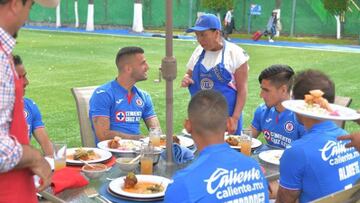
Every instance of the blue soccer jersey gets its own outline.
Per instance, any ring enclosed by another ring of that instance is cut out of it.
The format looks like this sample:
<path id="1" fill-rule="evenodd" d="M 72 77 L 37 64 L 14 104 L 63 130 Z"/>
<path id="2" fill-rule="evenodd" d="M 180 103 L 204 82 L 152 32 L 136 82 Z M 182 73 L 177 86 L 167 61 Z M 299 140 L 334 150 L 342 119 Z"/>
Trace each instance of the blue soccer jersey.
<path id="1" fill-rule="evenodd" d="M 109 117 L 110 121 L 110 130 L 118 131 L 129 134 L 140 135 L 140 123 L 141 119 L 145 120 L 156 116 L 153 107 L 152 101 L 150 95 L 144 91 L 133 86 L 131 96 L 127 96 L 129 95 L 127 90 L 118 84 L 117 80 L 114 80 L 99 87 L 95 90 L 89 102 L 90 108 L 89 113 L 89 117 L 92 124 L 92 118 L 99 116 Z M 97 138 L 95 135 L 96 143 L 98 142 Z"/>
<path id="2" fill-rule="evenodd" d="M 191 165 L 184 169 L 177 172 L 173 178 L 173 182 L 167 188 L 165 195 L 165 202 L 202 202 L 206 203 L 213 202 L 267 202 L 269 198 L 267 182 L 258 163 L 253 159 L 245 156 L 229 147 L 226 143 L 208 146 L 200 153 L 198 158 Z"/>
<path id="3" fill-rule="evenodd" d="M 291 190 L 300 190 L 300 202 L 308 202 L 335 192 L 341 190 L 351 187 L 360 177 L 359 154 L 354 148 L 345 148 L 345 144 L 349 141 L 337 141 L 337 136 L 348 134 L 347 132 L 340 128 L 334 123 L 330 121 L 325 121 L 315 125 L 300 139 L 293 142 L 290 148 L 285 150 L 280 160 L 280 185 L 284 188 Z"/>
<path id="4" fill-rule="evenodd" d="M 274 107 L 268 108 L 264 103 L 256 109 L 252 123 L 252 125 L 258 132 L 262 132 L 266 141 L 268 145 L 275 147 L 285 148 L 290 145 L 292 141 L 299 139 L 305 132 L 303 125 L 298 122 L 295 114 L 291 111 L 286 109 L 282 112 L 279 113 Z"/>
<path id="5" fill-rule="evenodd" d="M 34 133 L 34 130 L 38 128 L 42 128 L 44 127 L 44 123 L 43 123 L 41 114 L 35 102 L 30 99 L 26 98 L 24 98 L 24 110 L 25 118 L 27 122 L 28 128 L 29 137 L 31 138 L 32 133 Z"/>

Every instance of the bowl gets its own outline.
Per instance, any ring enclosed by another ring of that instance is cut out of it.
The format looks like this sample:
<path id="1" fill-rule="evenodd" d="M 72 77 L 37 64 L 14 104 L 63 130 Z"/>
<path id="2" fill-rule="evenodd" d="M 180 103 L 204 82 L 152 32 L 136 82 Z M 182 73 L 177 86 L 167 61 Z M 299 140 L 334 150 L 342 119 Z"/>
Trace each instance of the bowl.
<path id="1" fill-rule="evenodd" d="M 99 163 L 95 163 L 97 164 L 92 164 L 84 165 L 81 170 L 84 174 L 87 177 L 91 179 L 95 179 L 100 177 L 104 174 L 105 174 L 107 170 L 107 166 L 103 164 Z"/>
<path id="2" fill-rule="evenodd" d="M 134 157 L 121 157 L 116 159 L 116 162 L 119 166 L 122 171 L 131 172 L 129 171 L 134 171 L 139 165 L 139 159 L 133 162 L 134 163 L 129 163 L 130 161 L 134 159 Z"/>

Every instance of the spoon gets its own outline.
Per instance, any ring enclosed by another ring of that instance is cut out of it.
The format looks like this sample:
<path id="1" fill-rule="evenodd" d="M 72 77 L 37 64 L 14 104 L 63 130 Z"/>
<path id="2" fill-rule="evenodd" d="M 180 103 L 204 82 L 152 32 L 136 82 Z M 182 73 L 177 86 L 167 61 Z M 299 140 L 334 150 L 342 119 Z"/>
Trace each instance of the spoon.
<path id="1" fill-rule="evenodd" d="M 138 156 L 128 162 L 130 164 L 131 164 L 138 160 L 141 156 L 142 155 L 138 155 Z"/>

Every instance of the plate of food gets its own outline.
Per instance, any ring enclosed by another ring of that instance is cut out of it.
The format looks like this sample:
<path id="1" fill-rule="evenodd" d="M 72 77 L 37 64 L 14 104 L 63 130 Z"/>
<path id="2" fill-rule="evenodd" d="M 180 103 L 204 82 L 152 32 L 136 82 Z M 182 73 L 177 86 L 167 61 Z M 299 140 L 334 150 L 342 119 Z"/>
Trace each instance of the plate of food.
<path id="1" fill-rule="evenodd" d="M 287 109 L 305 116 L 314 118 L 318 119 L 331 120 L 355 120 L 360 119 L 360 114 L 354 110 L 350 108 L 334 104 L 328 103 L 326 99 L 321 96 L 324 94 L 321 90 L 311 90 L 309 94 L 306 94 L 304 100 L 287 100 L 282 102 L 282 105 Z"/>
<path id="2" fill-rule="evenodd" d="M 225 135 L 225 142 L 227 142 L 230 146 L 230 147 L 235 149 L 239 149 L 241 148 L 238 137 L 240 136 L 237 135 Z M 253 149 L 260 147 L 262 144 L 263 143 L 259 140 L 255 138 L 252 138 L 252 142 L 251 147 Z"/>
<path id="3" fill-rule="evenodd" d="M 119 137 L 115 137 L 114 139 L 106 140 L 100 142 L 96 145 L 101 149 L 103 149 L 111 152 L 120 153 L 134 153 L 136 149 L 139 149 L 141 145 L 142 142 L 137 140 L 123 139 L 122 139 Z"/>
<path id="4" fill-rule="evenodd" d="M 139 198 L 143 199 L 150 198 L 155 198 L 164 197 L 165 193 L 167 187 L 170 182 L 170 179 L 164 177 L 153 175 L 136 175 L 132 172 L 128 172 L 127 176 L 120 177 L 110 182 L 108 187 L 111 192 L 122 196 L 134 198 Z"/>
<path id="5" fill-rule="evenodd" d="M 180 136 L 174 135 L 173 138 L 173 143 L 176 143 L 180 145 L 185 147 L 190 148 L 194 146 L 194 143 L 193 139 L 184 136 Z M 160 147 L 162 148 L 166 148 L 166 135 L 161 135 L 160 140 Z M 142 140 L 147 143 L 149 142 L 149 138 L 147 137 Z"/>
<path id="6" fill-rule="evenodd" d="M 284 151 L 285 150 L 266 150 L 268 151 L 264 151 L 260 153 L 259 154 L 259 159 L 260 159 L 265 162 L 270 163 L 275 165 L 279 165 L 280 163 L 280 159 Z"/>
<path id="7" fill-rule="evenodd" d="M 87 148 L 83 147 L 85 148 L 71 148 L 67 149 L 66 154 L 67 154 L 66 163 L 69 165 L 81 165 L 85 164 L 81 161 L 85 161 L 88 163 L 101 163 L 106 161 L 110 159 L 112 156 L 111 152 L 102 149 L 96 148 Z"/>

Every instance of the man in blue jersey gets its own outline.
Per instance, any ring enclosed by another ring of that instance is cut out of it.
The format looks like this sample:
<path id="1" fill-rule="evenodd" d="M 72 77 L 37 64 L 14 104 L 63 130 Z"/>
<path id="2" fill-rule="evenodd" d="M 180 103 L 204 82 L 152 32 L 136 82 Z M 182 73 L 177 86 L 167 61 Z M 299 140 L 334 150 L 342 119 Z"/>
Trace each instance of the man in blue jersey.
<path id="1" fill-rule="evenodd" d="M 150 95 L 146 92 L 140 89 L 135 86 L 136 82 L 146 80 L 149 67 L 144 56 L 144 50 L 139 47 L 123 47 L 117 54 L 115 62 L 118 70 L 118 75 L 115 80 L 109 82 L 97 88 L 90 99 L 90 109 L 89 114 L 96 137 L 95 138 L 96 142 L 114 138 L 116 136 L 127 139 L 140 139 L 140 122 L 142 118 L 149 130 L 150 127 L 160 128 L 160 123 L 154 111 L 152 101 Z"/>
<path id="2" fill-rule="evenodd" d="M 292 142 L 291 147 L 285 150 L 280 160 L 280 173 L 279 188 L 277 196 L 277 202 L 281 202 L 292 203 L 298 200 L 301 202 L 308 202 L 335 192 L 352 187 L 360 177 L 359 154 L 354 148 L 345 148 L 346 142 L 337 140 L 338 136 L 348 133 L 337 126 L 334 122 L 321 119 L 307 117 L 301 114 L 297 114 L 299 121 L 305 125 L 306 133 L 298 140 Z M 333 82 L 324 74 L 315 70 L 307 70 L 297 75 L 294 82 L 293 93 L 294 99 L 304 99 L 304 95 L 309 93 L 310 90 L 318 89 L 325 93 L 323 97 L 333 104 L 335 93 L 335 87 Z"/>
<path id="3" fill-rule="evenodd" d="M 262 132 L 268 144 L 256 151 L 261 151 L 266 150 L 270 147 L 285 148 L 290 145 L 292 141 L 299 139 L 304 133 L 304 127 L 297 120 L 295 113 L 284 108 L 281 103 L 285 100 L 290 99 L 290 93 L 294 72 L 290 66 L 276 64 L 264 69 L 260 74 L 258 78 L 261 90 L 260 95 L 263 99 L 265 103 L 260 105 L 255 112 L 251 128 L 253 137 L 257 138 Z"/>
<path id="4" fill-rule="evenodd" d="M 24 110 L 25 118 L 27 123 L 29 136 L 31 139 L 31 135 L 34 135 L 35 138 L 40 145 L 43 152 L 45 156 L 52 156 L 53 154 L 53 148 L 44 124 L 42 120 L 42 117 L 40 112 L 39 109 L 34 101 L 28 98 L 24 98 Z M 27 73 L 23 64 L 21 57 L 17 55 L 14 55 L 13 57 L 15 68 L 16 71 L 19 76 L 23 78 L 24 82 L 24 92 L 25 94 L 25 89 L 29 82 L 27 78 Z"/>
<path id="5" fill-rule="evenodd" d="M 201 90 L 192 97 L 188 107 L 188 119 L 185 120 L 184 127 L 190 133 L 196 144 L 199 154 L 198 158 L 191 165 L 184 169 L 177 172 L 173 178 L 173 182 L 167 188 L 165 195 L 165 202 L 229 202 L 268 202 L 269 196 L 267 188 L 267 182 L 258 163 L 253 159 L 242 154 L 230 148 L 230 146 L 224 142 L 224 133 L 230 123 L 230 119 L 228 115 L 227 103 L 222 94 L 213 90 Z"/>

